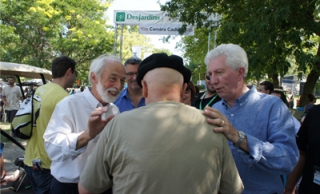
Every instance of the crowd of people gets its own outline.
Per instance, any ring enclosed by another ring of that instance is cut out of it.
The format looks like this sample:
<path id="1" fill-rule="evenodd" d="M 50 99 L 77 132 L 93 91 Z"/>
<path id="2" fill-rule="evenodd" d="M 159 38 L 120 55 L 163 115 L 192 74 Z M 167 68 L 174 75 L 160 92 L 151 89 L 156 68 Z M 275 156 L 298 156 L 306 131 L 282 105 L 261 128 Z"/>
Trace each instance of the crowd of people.
<path id="1" fill-rule="evenodd" d="M 88 76 L 91 86 L 85 88 L 82 92 L 71 95 L 65 90 L 75 82 L 77 63 L 72 59 L 65 56 L 56 58 L 52 64 L 52 82 L 37 88 L 35 92 L 41 99 L 40 115 L 37 119 L 37 128 L 27 143 L 24 160 L 25 168 L 35 193 L 154 193 L 238 193 L 251 194 L 280 193 L 291 194 L 295 192 L 297 183 L 301 179 L 298 189 L 300 194 L 312 194 L 320 191 L 320 137 L 318 116 L 320 112 L 320 105 L 314 105 L 314 98 L 306 107 L 306 115 L 301 127 L 297 119 L 292 116 L 289 110 L 289 102 L 282 90 L 275 89 L 269 81 L 261 82 L 258 87 L 247 87 L 246 82 L 249 67 L 247 53 L 237 44 L 222 44 L 208 52 L 204 60 L 207 67 L 205 78 L 206 90 L 199 93 L 191 81 L 191 71 L 184 66 L 182 58 L 176 55 L 169 56 L 163 53 L 155 53 L 143 60 L 135 57 L 126 60 L 124 64 L 115 56 L 102 55 L 92 61 Z M 125 81 L 129 86 L 124 89 Z"/>

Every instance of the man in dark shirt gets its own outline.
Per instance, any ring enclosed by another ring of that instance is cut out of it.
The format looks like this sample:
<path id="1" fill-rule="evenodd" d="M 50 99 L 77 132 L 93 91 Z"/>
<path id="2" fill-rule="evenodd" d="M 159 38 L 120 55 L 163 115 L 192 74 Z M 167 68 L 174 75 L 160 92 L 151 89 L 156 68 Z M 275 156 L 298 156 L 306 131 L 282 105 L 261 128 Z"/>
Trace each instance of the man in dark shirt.
<path id="1" fill-rule="evenodd" d="M 210 78 L 206 73 L 205 79 L 206 77 L 206 90 L 207 91 L 198 93 L 192 101 L 191 106 L 192 106 L 198 109 L 203 110 L 206 106 L 210 106 L 210 107 L 217 102 L 221 100 L 221 99 L 216 92 L 215 88 L 214 88 L 213 84 L 210 83 Z"/>
<path id="2" fill-rule="evenodd" d="M 320 112 L 320 105 L 315 105 L 309 112 L 306 117 L 297 135 L 296 139 L 300 154 L 300 157 L 298 163 L 292 173 L 288 176 L 288 180 L 286 184 L 285 190 L 284 194 L 291 194 L 300 177 L 303 176 L 299 188 L 299 194 L 318 194 L 320 190 L 320 132 L 319 128 L 320 124 L 319 118 Z"/>

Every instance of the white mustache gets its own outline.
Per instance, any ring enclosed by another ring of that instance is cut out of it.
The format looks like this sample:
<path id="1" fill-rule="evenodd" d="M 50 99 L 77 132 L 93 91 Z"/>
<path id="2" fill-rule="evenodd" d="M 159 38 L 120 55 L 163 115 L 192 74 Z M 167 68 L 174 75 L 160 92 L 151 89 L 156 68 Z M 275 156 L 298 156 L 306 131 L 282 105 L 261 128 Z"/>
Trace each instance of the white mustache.
<path id="1" fill-rule="evenodd" d="M 105 91 L 108 92 L 110 91 L 111 92 L 121 93 L 120 92 L 118 89 L 114 88 L 109 88 Z"/>

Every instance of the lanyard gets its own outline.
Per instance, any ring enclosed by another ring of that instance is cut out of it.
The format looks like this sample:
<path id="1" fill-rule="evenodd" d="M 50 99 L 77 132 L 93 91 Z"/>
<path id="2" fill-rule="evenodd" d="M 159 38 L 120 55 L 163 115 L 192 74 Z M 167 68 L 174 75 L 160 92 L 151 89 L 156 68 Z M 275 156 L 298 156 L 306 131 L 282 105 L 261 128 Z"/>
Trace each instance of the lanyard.
<path id="1" fill-rule="evenodd" d="M 202 97 L 199 105 L 199 109 L 202 110 L 203 110 L 202 106 L 202 102 L 206 94 L 206 91 L 203 96 L 203 99 Z M 206 106 L 210 104 L 214 101 L 217 96 L 217 94 L 209 101 L 210 102 L 206 104 Z"/>

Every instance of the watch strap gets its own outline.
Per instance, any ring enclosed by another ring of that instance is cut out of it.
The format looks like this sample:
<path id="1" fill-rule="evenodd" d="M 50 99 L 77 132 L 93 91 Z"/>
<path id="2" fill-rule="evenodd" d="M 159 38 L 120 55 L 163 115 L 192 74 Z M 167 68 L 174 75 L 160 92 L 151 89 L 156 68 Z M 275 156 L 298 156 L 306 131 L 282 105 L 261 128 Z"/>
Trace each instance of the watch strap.
<path id="1" fill-rule="evenodd" d="M 233 145 L 238 148 L 239 148 L 245 137 L 246 136 L 244 132 L 240 131 L 238 131 L 239 136 L 239 140 Z"/>

